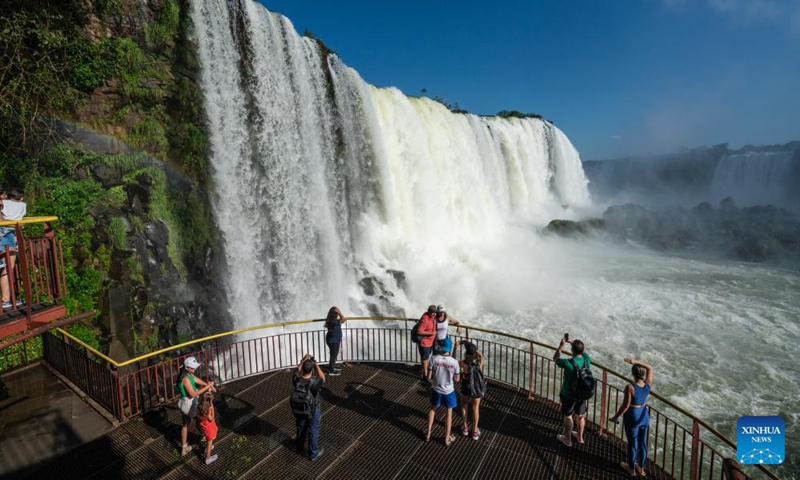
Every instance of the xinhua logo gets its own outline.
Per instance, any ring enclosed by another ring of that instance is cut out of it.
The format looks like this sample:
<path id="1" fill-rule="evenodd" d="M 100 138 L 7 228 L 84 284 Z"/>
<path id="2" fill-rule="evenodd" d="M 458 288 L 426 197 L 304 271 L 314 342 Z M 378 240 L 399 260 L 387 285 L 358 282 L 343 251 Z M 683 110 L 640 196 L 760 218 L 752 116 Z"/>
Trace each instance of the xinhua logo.
<path id="1" fill-rule="evenodd" d="M 740 418 L 737 423 L 737 455 L 740 464 L 782 464 L 785 458 L 785 422 L 781 416 L 746 416 Z"/>

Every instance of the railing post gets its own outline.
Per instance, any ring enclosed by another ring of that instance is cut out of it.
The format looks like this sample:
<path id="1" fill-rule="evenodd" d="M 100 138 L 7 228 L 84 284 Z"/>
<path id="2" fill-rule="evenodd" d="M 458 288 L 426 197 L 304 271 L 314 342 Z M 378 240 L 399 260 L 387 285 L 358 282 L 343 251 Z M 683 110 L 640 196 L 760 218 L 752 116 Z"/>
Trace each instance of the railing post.
<path id="1" fill-rule="evenodd" d="M 692 439 L 691 447 L 690 466 L 690 480 L 697 480 L 699 476 L 698 466 L 699 446 L 699 438 L 700 434 L 699 425 L 697 420 L 693 420 Z"/>
<path id="2" fill-rule="evenodd" d="M 601 394 L 601 405 L 600 422 L 600 426 L 599 435 L 602 436 L 604 432 L 604 428 L 606 423 L 607 411 L 606 413 L 607 403 L 607 387 L 608 379 L 607 372 L 604 368 L 602 377 Z"/>
<path id="3" fill-rule="evenodd" d="M 528 398 L 531 399 L 533 396 L 533 381 L 534 359 L 534 347 L 533 342 L 530 342 L 529 361 L 529 380 L 528 384 L 529 388 Z"/>
<path id="4" fill-rule="evenodd" d="M 24 238 L 22 235 L 21 226 L 19 223 L 15 225 L 18 247 L 19 269 L 22 273 L 22 278 L 26 309 L 26 314 L 27 328 L 31 330 L 32 310 L 30 273 L 28 269 L 27 246 Z M 16 282 L 13 277 L 13 271 L 9 267 L 8 272 L 9 289 L 12 294 L 10 298 L 13 304 L 15 299 L 13 293 L 14 286 Z"/>

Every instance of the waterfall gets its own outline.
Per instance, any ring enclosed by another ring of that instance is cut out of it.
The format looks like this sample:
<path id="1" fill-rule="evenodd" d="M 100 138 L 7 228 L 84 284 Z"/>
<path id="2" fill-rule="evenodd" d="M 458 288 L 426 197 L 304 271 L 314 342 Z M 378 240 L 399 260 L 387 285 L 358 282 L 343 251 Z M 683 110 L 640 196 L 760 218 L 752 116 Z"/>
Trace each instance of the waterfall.
<path id="1" fill-rule="evenodd" d="M 509 228 L 520 225 L 537 226 L 591 202 L 578 153 L 560 129 L 540 119 L 506 119 L 454 113 L 432 99 L 407 97 L 395 88 L 374 88 L 315 40 L 299 36 L 289 20 L 249 0 L 194 0 L 191 5 L 211 146 L 211 175 L 214 186 L 214 209 L 224 242 L 227 294 L 235 321 L 242 327 L 268 322 L 322 316 L 333 303 L 363 314 L 391 307 L 398 309 L 418 308 L 451 287 L 474 292 L 469 273 L 488 268 L 481 255 L 488 248 L 502 249 Z"/>
<path id="2" fill-rule="evenodd" d="M 720 160 L 715 171 L 711 186 L 711 195 L 712 201 L 717 201 L 730 196 L 739 206 L 772 204 L 775 205 L 789 205 L 792 201 L 790 197 L 796 187 L 794 179 L 794 173 L 800 163 L 793 158 L 794 152 L 749 152 L 729 155 Z"/>

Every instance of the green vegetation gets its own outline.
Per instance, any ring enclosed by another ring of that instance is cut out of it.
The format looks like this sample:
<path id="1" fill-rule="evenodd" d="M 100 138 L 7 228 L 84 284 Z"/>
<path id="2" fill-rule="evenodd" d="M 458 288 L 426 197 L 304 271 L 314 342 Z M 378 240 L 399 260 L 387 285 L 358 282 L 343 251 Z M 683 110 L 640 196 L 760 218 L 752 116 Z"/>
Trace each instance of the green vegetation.
<path id="1" fill-rule="evenodd" d="M 24 188 L 30 215 L 57 215 L 56 234 L 63 244 L 68 296 L 64 301 L 69 314 L 101 308 L 104 292 L 122 280 L 133 290 L 147 288 L 143 258 L 132 250 L 148 223 L 163 222 L 168 228 L 167 254 L 178 272 L 185 277 L 187 262 L 212 242 L 212 217 L 206 200 L 197 193 L 207 177 L 208 138 L 205 130 L 202 93 L 193 80 L 199 66 L 188 33 L 190 20 L 181 7 L 186 0 L 167 0 L 161 2 L 133 2 L 125 0 L 59 0 L 3 0 L 0 9 L 0 184 Z M 112 132 L 141 154 L 104 155 L 86 152 L 61 138 L 60 123 L 80 124 L 101 132 Z M 159 343 L 159 328 L 148 326 L 145 331 L 139 330 L 137 349 L 154 349 Z M 75 327 L 84 340 L 101 336 L 97 317 L 90 324 Z M 26 235 L 41 234 L 41 227 L 26 226 Z M 166 275 L 171 267 L 161 264 L 161 272 Z M 132 316 L 145 314 L 134 307 Z M 112 278 L 112 265 L 118 265 Z M 141 18 L 152 19 L 142 25 Z"/>
<path id="2" fill-rule="evenodd" d="M 514 110 L 508 111 L 510 110 L 502 110 L 496 114 L 496 116 L 507 119 L 510 118 L 534 118 L 544 120 L 541 114 L 535 113 L 525 113 Z"/>

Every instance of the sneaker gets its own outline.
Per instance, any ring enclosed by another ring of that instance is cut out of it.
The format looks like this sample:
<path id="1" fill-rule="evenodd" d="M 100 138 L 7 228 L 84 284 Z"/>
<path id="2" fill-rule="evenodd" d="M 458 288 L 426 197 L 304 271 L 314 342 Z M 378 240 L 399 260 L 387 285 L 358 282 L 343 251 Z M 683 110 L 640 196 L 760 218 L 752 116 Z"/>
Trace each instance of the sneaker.
<path id="1" fill-rule="evenodd" d="M 4 261 L 0 261 L 0 269 L 4 268 L 6 267 L 6 263 Z"/>
<path id="2" fill-rule="evenodd" d="M 13 306 L 12 305 L 10 301 L 3 301 L 2 303 L 2 307 L 4 310 L 9 309 Z"/>
<path id="3" fill-rule="evenodd" d="M 217 454 L 213 454 L 215 455 L 212 455 L 205 460 L 206 465 L 209 465 L 216 461 L 218 459 L 218 455 Z"/>
<path id="4" fill-rule="evenodd" d="M 325 447 L 320 447 L 318 452 L 317 455 L 314 456 L 309 459 L 312 461 L 312 462 L 317 460 L 317 459 L 323 455 L 325 449 L 323 448 Z"/>
<path id="5" fill-rule="evenodd" d="M 329 372 L 329 376 L 338 376 L 342 374 L 341 370 L 333 370 Z"/>
<path id="6" fill-rule="evenodd" d="M 462 430 L 461 431 L 463 436 L 468 436 L 469 434 L 469 429 L 467 425 L 465 424 L 462 428 Z"/>
<path id="7" fill-rule="evenodd" d="M 479 440 L 481 433 L 482 432 L 478 429 L 476 429 L 472 434 L 472 439 L 476 441 Z"/>

